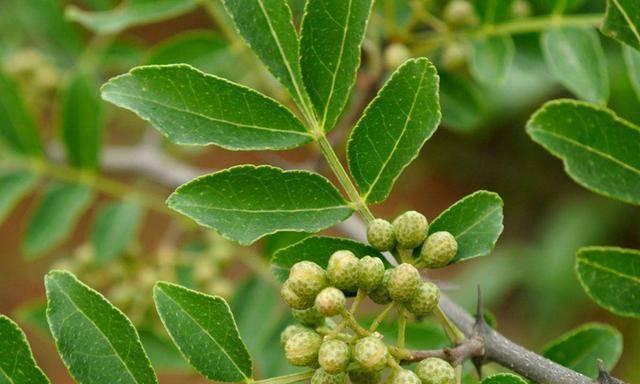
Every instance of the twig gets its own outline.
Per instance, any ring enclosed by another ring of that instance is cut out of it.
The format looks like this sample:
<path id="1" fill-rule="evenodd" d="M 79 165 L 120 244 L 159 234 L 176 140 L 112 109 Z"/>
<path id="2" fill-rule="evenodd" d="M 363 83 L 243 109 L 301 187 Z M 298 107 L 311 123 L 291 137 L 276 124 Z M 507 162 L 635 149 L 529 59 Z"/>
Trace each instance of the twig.
<path id="1" fill-rule="evenodd" d="M 481 338 L 477 337 L 472 337 L 464 340 L 463 342 L 452 348 L 446 348 L 430 350 L 409 350 L 410 357 L 402 360 L 402 364 L 408 364 L 420 361 L 432 357 L 440 358 L 449 362 L 454 366 L 456 366 L 468 359 L 477 356 L 482 356 L 484 353 L 484 344 Z"/>

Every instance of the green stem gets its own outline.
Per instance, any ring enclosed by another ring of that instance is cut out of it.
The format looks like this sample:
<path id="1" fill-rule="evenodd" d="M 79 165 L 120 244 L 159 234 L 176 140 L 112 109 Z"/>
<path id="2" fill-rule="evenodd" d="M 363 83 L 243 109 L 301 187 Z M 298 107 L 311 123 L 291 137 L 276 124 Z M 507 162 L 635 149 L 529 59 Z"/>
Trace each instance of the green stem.
<path id="1" fill-rule="evenodd" d="M 306 371 L 304 372 L 297 373 L 286 375 L 280 376 L 266 379 L 253 381 L 253 383 L 266 384 L 287 384 L 294 383 L 310 379 L 313 375 L 314 371 Z"/>
<path id="2" fill-rule="evenodd" d="M 435 306 L 437 307 L 433 310 L 434 314 L 442 325 L 451 341 L 455 343 L 459 343 L 465 340 L 465 336 L 463 332 L 453 324 L 439 306 Z"/>
<path id="3" fill-rule="evenodd" d="M 393 302 L 387 306 L 374 320 L 369 328 L 369 332 L 374 332 L 386 317 L 396 305 L 396 304 L 397 303 Z"/>
<path id="4" fill-rule="evenodd" d="M 366 296 L 366 292 L 362 289 L 358 289 L 357 294 L 350 308 L 350 312 L 354 315 L 359 306 Z"/>
<path id="5" fill-rule="evenodd" d="M 406 325 L 407 319 L 404 307 L 398 307 L 398 326 L 397 347 L 401 349 L 405 348 L 405 343 Z"/>
<path id="6" fill-rule="evenodd" d="M 357 321 L 353 315 L 352 313 L 345 309 L 344 309 L 342 313 L 341 314 L 344 320 L 348 326 L 360 336 L 365 337 L 363 336 L 368 336 L 370 333 L 367 329 L 363 328 Z"/>
<path id="7" fill-rule="evenodd" d="M 397 248 L 398 254 L 400 259 L 402 263 L 407 263 L 412 264 L 413 262 L 413 251 L 414 250 L 410 249 Z"/>

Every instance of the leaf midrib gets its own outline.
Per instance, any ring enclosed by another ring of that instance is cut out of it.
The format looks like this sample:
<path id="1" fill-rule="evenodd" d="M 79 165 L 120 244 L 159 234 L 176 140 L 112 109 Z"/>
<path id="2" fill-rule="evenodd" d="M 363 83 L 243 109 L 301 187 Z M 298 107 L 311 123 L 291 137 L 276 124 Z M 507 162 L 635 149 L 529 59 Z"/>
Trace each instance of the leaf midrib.
<path id="1" fill-rule="evenodd" d="M 578 260 L 578 262 L 599 270 L 612 274 L 624 279 L 632 281 L 640 285 L 640 277 L 625 274 L 617 270 L 603 265 L 583 257 Z"/>
<path id="2" fill-rule="evenodd" d="M 0 367 L 0 372 L 3 376 L 7 378 L 8 381 L 12 384 L 16 384 L 14 380 L 10 377 L 8 375 L 5 370 Z"/>
<path id="3" fill-rule="evenodd" d="M 332 206 L 315 208 L 293 209 L 289 210 L 285 209 L 255 210 L 232 208 L 228 208 L 205 205 L 201 204 L 185 203 L 178 203 L 175 204 L 183 207 L 196 208 L 200 208 L 214 210 L 218 210 L 228 212 L 251 213 L 255 214 L 268 213 L 288 213 L 311 212 L 322 212 L 320 211 L 339 209 L 350 208 L 346 205 Z"/>
<path id="4" fill-rule="evenodd" d="M 500 206 L 490 210 L 484 215 L 471 225 L 466 228 L 461 232 L 458 234 L 454 236 L 456 237 L 461 237 L 473 228 L 478 225 L 495 212 L 499 210 L 500 210 Z"/>
<path id="5" fill-rule="evenodd" d="M 630 17 L 627 13 L 625 9 L 621 6 L 618 0 L 611 0 L 613 1 L 615 5 L 623 16 L 633 34 L 634 34 L 639 43 L 640 43 L 640 33 L 637 29 Z"/>

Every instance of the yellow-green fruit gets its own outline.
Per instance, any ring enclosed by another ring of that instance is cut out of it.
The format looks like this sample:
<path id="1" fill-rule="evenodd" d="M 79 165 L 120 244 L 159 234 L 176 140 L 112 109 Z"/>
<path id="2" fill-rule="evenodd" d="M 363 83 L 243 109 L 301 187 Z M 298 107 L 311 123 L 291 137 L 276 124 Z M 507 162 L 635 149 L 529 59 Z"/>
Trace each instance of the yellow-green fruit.
<path id="1" fill-rule="evenodd" d="M 408 304 L 407 307 L 411 312 L 417 316 L 423 316 L 429 313 L 438 305 L 440 296 L 440 290 L 434 283 L 428 282 L 423 282 Z"/>
<path id="2" fill-rule="evenodd" d="M 367 336 L 357 341 L 357 342 L 354 348 L 354 358 L 360 365 L 362 369 L 369 371 L 377 371 L 382 369 L 386 366 L 388 353 L 387 347 L 382 340 L 374 336 Z"/>
<path id="3" fill-rule="evenodd" d="M 415 211 L 407 211 L 395 219 L 393 223 L 393 228 L 398 248 L 407 249 L 413 249 L 420 245 L 426 238 L 428 230 L 428 222 L 425 216 Z"/>
<path id="4" fill-rule="evenodd" d="M 387 382 L 390 384 L 422 384 L 421 381 L 416 374 L 412 371 L 405 369 L 399 368 L 392 373 Z"/>
<path id="5" fill-rule="evenodd" d="M 443 20 L 449 25 L 455 28 L 469 26 L 477 23 L 477 19 L 474 8 L 471 2 L 467 0 L 453 0 L 448 3 L 443 12 Z"/>
<path id="6" fill-rule="evenodd" d="M 319 366 L 329 373 L 335 374 L 343 372 L 347 369 L 351 356 L 351 349 L 348 344 L 343 341 L 335 339 L 328 340 L 325 340 L 320 347 L 318 357 Z"/>
<path id="7" fill-rule="evenodd" d="M 303 309 L 307 309 L 313 306 L 314 302 L 314 298 L 304 298 L 300 296 L 295 292 L 291 288 L 289 279 L 282 284 L 280 292 L 282 297 L 285 302 L 290 308 L 302 310 Z"/>
<path id="8" fill-rule="evenodd" d="M 453 41 L 446 46 L 442 52 L 441 56 L 441 60 L 442 66 L 446 69 L 451 72 L 457 72 L 464 68 L 465 64 L 467 63 L 468 49 L 464 44 L 459 42 Z"/>
<path id="9" fill-rule="evenodd" d="M 314 262 L 308 261 L 302 261 L 293 265 L 290 270 L 289 279 L 291 289 L 299 296 L 305 298 L 314 298 L 322 289 L 328 285 L 325 270 Z"/>
<path id="10" fill-rule="evenodd" d="M 452 384 L 456 383 L 455 369 L 447 362 L 439 358 L 428 358 L 418 363 L 415 369 L 417 375 L 422 382 L 422 384 Z"/>
<path id="11" fill-rule="evenodd" d="M 385 220 L 379 218 L 372 221 L 367 228 L 367 238 L 370 245 L 374 248 L 380 251 L 388 251 L 394 248 L 396 242 L 392 224 Z"/>
<path id="12" fill-rule="evenodd" d="M 384 271 L 383 278 L 381 282 L 375 289 L 368 293 L 368 295 L 371 299 L 373 301 L 378 304 L 382 305 L 390 303 L 392 300 L 388 288 L 388 283 L 391 273 L 392 269 L 388 269 Z"/>
<path id="13" fill-rule="evenodd" d="M 389 69 L 394 70 L 401 65 L 406 61 L 411 58 L 411 51 L 407 47 L 407 46 L 401 43 L 392 43 L 385 49 L 384 54 L 384 60 L 385 66 Z"/>
<path id="14" fill-rule="evenodd" d="M 383 261 L 377 257 L 365 256 L 359 260 L 359 268 L 360 270 L 358 287 L 366 292 L 370 292 L 377 288 L 382 282 L 385 270 Z"/>
<path id="15" fill-rule="evenodd" d="M 299 366 L 308 366 L 317 363 L 318 353 L 322 340 L 321 336 L 315 332 L 310 330 L 306 330 L 292 335 L 285 343 L 285 354 L 286 358 L 292 365 Z"/>
<path id="16" fill-rule="evenodd" d="M 412 265 L 407 263 L 403 263 L 391 270 L 387 286 L 391 299 L 396 302 L 405 303 L 409 302 L 417 291 L 420 285 L 421 281 L 420 275 L 417 269 Z"/>
<path id="17" fill-rule="evenodd" d="M 295 320 L 296 320 L 303 325 L 314 328 L 324 324 L 325 320 L 324 316 L 314 307 L 302 310 L 292 310 L 292 314 Z"/>
<path id="18" fill-rule="evenodd" d="M 346 375 L 344 372 L 336 374 L 331 374 L 327 372 L 321 368 L 318 368 L 314 373 L 310 381 L 313 384 L 344 384 L 346 381 Z"/>
<path id="19" fill-rule="evenodd" d="M 333 253 L 328 261 L 327 272 L 327 276 L 330 283 L 337 288 L 349 291 L 353 291 L 357 289 L 359 277 L 359 260 L 351 251 L 345 250 L 341 250 Z"/>
<path id="20" fill-rule="evenodd" d="M 381 375 L 380 371 L 368 371 L 361 369 L 355 369 L 348 372 L 350 383 L 355 384 L 376 384 L 380 383 Z"/>
<path id="21" fill-rule="evenodd" d="M 456 255 L 458 248 L 457 242 L 454 236 L 450 233 L 446 231 L 438 231 L 428 236 L 421 249 L 420 255 L 425 265 L 429 268 L 437 268 L 446 266 Z"/>
<path id="22" fill-rule="evenodd" d="M 317 296 L 315 300 L 315 309 L 322 315 L 328 317 L 335 316 L 341 313 L 345 306 L 346 302 L 346 297 L 342 291 L 334 287 L 327 287 L 320 292 Z"/>
<path id="23" fill-rule="evenodd" d="M 283 347 L 285 346 L 287 341 L 295 334 L 306 331 L 310 330 L 309 329 L 300 325 L 294 324 L 286 327 L 281 334 L 280 340 Z"/>

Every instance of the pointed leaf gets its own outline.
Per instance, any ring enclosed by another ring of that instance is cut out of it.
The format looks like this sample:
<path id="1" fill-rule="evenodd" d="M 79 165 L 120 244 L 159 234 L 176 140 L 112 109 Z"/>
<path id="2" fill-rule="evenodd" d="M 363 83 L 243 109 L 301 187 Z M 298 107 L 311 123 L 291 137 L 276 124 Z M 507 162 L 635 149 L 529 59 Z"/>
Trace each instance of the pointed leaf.
<path id="1" fill-rule="evenodd" d="M 613 247 L 586 247 L 579 250 L 576 257 L 576 271 L 581 284 L 589 296 L 601 306 L 618 315 L 640 318 L 640 251 Z"/>
<path id="2" fill-rule="evenodd" d="M 429 232 L 448 231 L 456 238 L 458 245 L 458 251 L 452 263 L 489 254 L 492 250 L 503 229 L 503 203 L 501 197 L 495 193 L 486 191 L 478 191 L 460 200 L 443 212 L 429 225 Z"/>
<path id="3" fill-rule="evenodd" d="M 38 180 L 37 176 L 32 173 L 25 171 L 14 171 L 0 174 L 0 222 L 1 224 L 13 207 L 30 191 L 34 188 Z"/>
<path id="4" fill-rule="evenodd" d="M 48 303 L 47 310 L 47 318 L 59 352 L 69 371 L 76 381 L 81 384 L 114 383 L 146 384 L 157 383 L 157 378 L 143 349 L 135 328 L 123 313 L 106 300 L 102 295 L 81 282 L 70 273 L 62 271 L 50 271 L 45 278 L 45 284 Z"/>
<path id="5" fill-rule="evenodd" d="M 500 374 L 495 374 L 486 378 L 481 381 L 481 384 L 528 384 L 525 380 L 519 376 L 509 373 L 498 373 Z"/>
<path id="6" fill-rule="evenodd" d="M 35 123 L 20 95 L 16 83 L 7 77 L 0 70 L 0 116 L 4 116 L 0 121 L 0 141 L 4 142 L 9 148 L 19 153 L 27 155 L 38 155 L 42 154 L 42 148 Z"/>
<path id="7" fill-rule="evenodd" d="M 200 224 L 215 229 L 223 235 L 244 245 L 250 244 L 268 234 L 283 231 L 293 231 L 316 232 L 346 219 L 351 215 L 352 209 L 328 180 L 318 174 L 302 171 L 287 171 L 269 166 L 242 165 L 198 178 L 178 188 L 168 199 L 168 203 L 171 208 L 190 217 Z"/>
<path id="8" fill-rule="evenodd" d="M 586 103 L 569 100 L 556 100 L 546 104 L 533 115 L 527 124 L 527 131 L 531 138 L 550 152 L 564 161 L 566 171 L 571 178 L 584 187 L 597 193 L 633 204 L 640 204 L 640 132 L 640 128 L 618 117 L 610 110 Z"/>
<path id="9" fill-rule="evenodd" d="M 640 51 L 631 48 L 627 46 L 623 46 L 622 49 L 625 63 L 629 80 L 634 91 L 640 101 Z"/>
<path id="10" fill-rule="evenodd" d="M 360 65 L 361 47 L 372 5 L 373 0 L 311 0 L 307 2 L 302 25 L 302 35 L 300 44 L 301 66 L 303 78 L 305 84 L 321 125 L 327 133 L 332 129 L 345 106 L 356 78 L 357 69 Z"/>
<path id="11" fill-rule="evenodd" d="M 496 36 L 492 37 L 480 38 L 473 41 L 470 65 L 472 74 L 477 81 L 490 85 L 501 84 L 506 78 L 512 64 L 515 52 L 514 42 L 510 36 Z"/>
<path id="12" fill-rule="evenodd" d="M 212 75 L 207 75 L 187 65 L 169 65 L 165 66 L 148 66 L 135 68 L 127 74 L 113 78 L 102 87 L 103 98 L 121 107 L 131 110 L 150 123 L 173 142 L 179 144 L 202 145 L 213 144 L 233 150 L 287 149 L 299 146 L 310 141 L 311 137 L 300 122 L 292 113 L 277 102 L 250 89 Z"/>
<path id="13" fill-rule="evenodd" d="M 438 92 L 438 77 L 435 67 L 425 58 L 409 60 L 398 68 L 368 107 L 354 129 L 349 140 L 347 154 L 349 167 L 366 202 L 375 203 L 383 201 L 390 193 L 394 183 L 401 173 L 418 155 L 423 145 L 435 131 L 441 119 Z"/>
<path id="14" fill-rule="evenodd" d="M 616 364 L 622 352 L 622 336 L 619 331 L 609 325 L 596 323 L 590 323 L 579 327 L 561 336 L 547 345 L 543 350 L 543 356 L 573 370 L 592 378 L 598 377 L 598 360 L 602 360 L 606 369 L 611 370 Z"/>
<path id="15" fill-rule="evenodd" d="M 604 22 L 601 28 L 601 32 L 606 35 L 626 44 L 640 51 L 640 4 L 635 0 L 607 0 L 607 5 Z"/>
<path id="16" fill-rule="evenodd" d="M 66 239 L 80 216 L 93 198 L 91 189 L 83 185 L 67 183 L 51 184 L 44 192 L 31 218 L 26 231 L 23 247 L 28 258 L 36 258 L 58 245 Z"/>
<path id="17" fill-rule="evenodd" d="M 125 201 L 112 203 L 103 208 L 97 216 L 91 239 L 95 254 L 95 260 L 97 264 L 102 265 L 111 261 L 122 253 L 135 237 L 141 220 L 143 211 L 138 203 L 134 201 Z"/>
<path id="18" fill-rule="evenodd" d="M 241 339 L 232 314 L 227 303 L 220 297 L 206 295 L 181 286 L 159 281 L 154 288 L 154 301 L 162 322 L 176 345 L 192 366 L 210 380 L 229 382 L 249 381 L 252 376 L 252 361 Z"/>
<path id="19" fill-rule="evenodd" d="M 0 315 L 0 382 L 10 384 L 48 384 L 50 381 L 36 364 L 26 336 L 20 328 L 10 319 L 4 315 Z"/>

